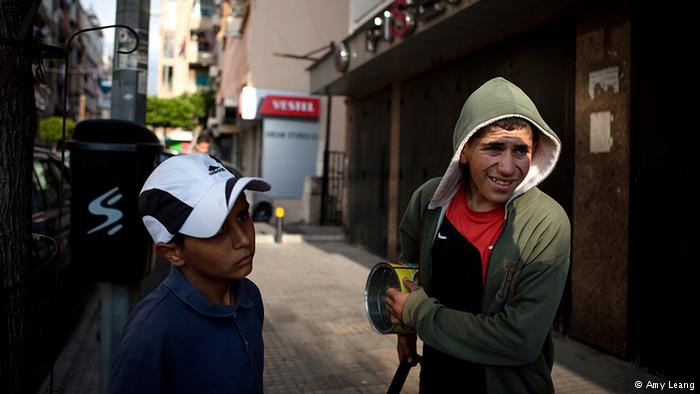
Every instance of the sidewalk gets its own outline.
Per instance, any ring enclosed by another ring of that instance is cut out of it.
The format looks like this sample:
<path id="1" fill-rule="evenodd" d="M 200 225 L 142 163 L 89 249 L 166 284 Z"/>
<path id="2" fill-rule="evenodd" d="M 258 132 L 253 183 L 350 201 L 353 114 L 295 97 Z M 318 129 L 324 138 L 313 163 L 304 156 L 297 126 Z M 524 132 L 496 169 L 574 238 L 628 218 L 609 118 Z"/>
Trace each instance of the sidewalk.
<path id="1" fill-rule="evenodd" d="M 286 242 L 282 244 L 265 241 L 258 243 L 251 278 L 261 289 L 265 306 L 264 338 L 265 342 L 265 393 L 384 393 L 398 365 L 393 335 L 379 335 L 372 330 L 364 315 L 364 286 L 370 267 L 382 259 L 344 242 Z M 556 338 L 556 361 L 553 376 L 558 393 L 612 393 L 635 392 L 634 381 L 661 380 L 624 361 L 605 355 L 568 338 Z M 54 392 L 74 394 L 81 393 L 97 393 L 99 382 L 99 299 L 88 305 L 83 321 L 57 361 Z M 417 393 L 419 367 L 414 367 L 404 387 L 404 393 Z M 48 380 L 41 392 L 48 393 Z M 258 233 L 270 230 L 259 227 Z"/>
<path id="2" fill-rule="evenodd" d="M 339 226 L 329 226 L 309 225 L 293 223 L 286 223 L 284 226 L 283 243 L 316 242 L 338 242 L 346 240 L 343 228 Z M 276 225 L 273 218 L 272 224 L 264 223 L 255 223 L 256 233 L 256 243 L 275 243 L 274 238 L 276 231 Z"/>
<path id="3" fill-rule="evenodd" d="M 381 258 L 342 242 L 323 243 L 258 244 L 254 270 L 250 277 L 261 287 L 266 309 L 266 321 L 264 331 L 266 348 L 265 375 L 266 393 L 385 393 L 397 365 L 396 340 L 394 335 L 383 336 L 374 332 L 367 321 L 364 312 L 363 289 L 369 270 Z M 635 381 L 661 381 L 661 379 L 621 360 L 608 356 L 568 338 L 556 338 L 556 363 L 552 373 L 557 393 L 614 393 L 637 392 L 634 387 Z M 404 388 L 403 393 L 417 393 L 419 366 L 412 369 Z"/>

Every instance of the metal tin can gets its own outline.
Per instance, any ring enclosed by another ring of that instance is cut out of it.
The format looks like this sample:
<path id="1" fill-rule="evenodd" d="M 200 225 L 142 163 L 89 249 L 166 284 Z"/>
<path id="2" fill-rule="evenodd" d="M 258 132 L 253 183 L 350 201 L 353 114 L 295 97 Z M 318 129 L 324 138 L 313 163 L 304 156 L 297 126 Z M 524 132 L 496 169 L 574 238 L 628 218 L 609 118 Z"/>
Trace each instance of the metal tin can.
<path id="1" fill-rule="evenodd" d="M 415 281 L 418 272 L 418 268 L 415 264 L 408 262 L 380 262 L 373 267 L 370 272 L 365 287 L 365 311 L 371 326 L 380 334 L 403 334 L 416 332 L 414 328 L 401 325 L 392 325 L 390 313 L 386 304 L 386 289 L 391 288 L 399 289 L 405 293 L 409 293 L 409 289 L 402 283 L 404 278 Z"/>

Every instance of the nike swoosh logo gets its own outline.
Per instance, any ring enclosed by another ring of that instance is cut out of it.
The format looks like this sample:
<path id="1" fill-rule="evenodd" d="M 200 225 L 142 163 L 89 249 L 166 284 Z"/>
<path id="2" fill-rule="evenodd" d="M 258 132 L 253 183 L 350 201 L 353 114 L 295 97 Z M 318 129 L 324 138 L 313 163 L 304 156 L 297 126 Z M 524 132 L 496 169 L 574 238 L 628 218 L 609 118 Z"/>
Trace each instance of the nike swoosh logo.
<path id="1" fill-rule="evenodd" d="M 448 238 L 444 236 L 442 236 L 438 231 L 437 236 L 438 238 L 442 240 L 446 240 Z"/>

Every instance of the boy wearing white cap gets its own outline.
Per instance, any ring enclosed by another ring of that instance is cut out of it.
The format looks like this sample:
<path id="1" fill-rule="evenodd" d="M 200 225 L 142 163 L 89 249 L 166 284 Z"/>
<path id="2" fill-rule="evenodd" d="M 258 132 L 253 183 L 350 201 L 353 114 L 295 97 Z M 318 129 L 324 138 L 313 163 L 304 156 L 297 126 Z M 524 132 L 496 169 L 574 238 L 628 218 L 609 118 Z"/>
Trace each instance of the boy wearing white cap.
<path id="1" fill-rule="evenodd" d="M 246 277 L 251 271 L 255 247 L 255 234 L 248 203 L 242 190 L 269 191 L 271 186 L 261 178 L 238 177 L 226 170 L 219 160 L 205 154 L 193 154 L 173 157 L 160 164 L 149 177 L 142 188 L 138 202 L 144 224 L 155 242 L 156 252 L 172 263 L 170 275 L 135 307 L 128 320 L 119 346 L 114 356 L 110 386 L 110 393 L 176 393 L 213 392 L 262 393 L 263 351 L 262 329 L 263 319 L 263 305 L 258 287 Z"/>

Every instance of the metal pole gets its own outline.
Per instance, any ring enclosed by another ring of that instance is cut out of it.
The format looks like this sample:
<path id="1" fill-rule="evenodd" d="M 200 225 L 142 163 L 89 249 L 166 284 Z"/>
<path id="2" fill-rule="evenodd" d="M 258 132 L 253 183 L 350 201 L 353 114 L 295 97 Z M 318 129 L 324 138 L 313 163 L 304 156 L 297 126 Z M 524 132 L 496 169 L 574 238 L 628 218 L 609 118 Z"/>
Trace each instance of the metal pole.
<path id="1" fill-rule="evenodd" d="M 138 34 L 139 48 L 132 54 L 121 53 L 123 47 L 132 48 L 133 40 L 131 35 L 121 30 L 115 34 L 115 41 L 113 77 L 113 88 L 111 98 L 111 118 L 125 120 L 144 125 L 146 118 L 147 74 L 148 64 L 148 38 L 150 11 L 150 0 L 117 0 L 116 17 L 117 24 L 131 25 Z M 100 366 L 100 392 L 104 394 L 108 392 L 112 356 L 117 346 L 129 312 L 136 300 L 134 287 L 115 283 L 102 283 L 101 287 L 102 317 L 100 337 L 108 342 L 102 344 Z"/>
<path id="2" fill-rule="evenodd" d="M 276 243 L 280 243 L 282 242 L 283 224 L 284 218 L 282 217 L 278 217 L 276 221 L 275 242 Z"/>
<path id="3" fill-rule="evenodd" d="M 63 167 L 65 163 L 65 153 L 66 127 L 70 61 L 71 45 L 74 38 L 83 33 L 110 28 L 122 28 L 126 35 L 131 35 L 134 39 L 131 47 L 117 48 L 117 54 L 128 54 L 137 50 L 140 40 L 135 31 L 129 26 L 121 24 L 116 24 L 85 29 L 75 32 L 67 41 L 65 47 L 64 72 L 63 109 L 61 149 L 61 171 L 59 177 L 59 187 L 58 230 L 58 247 L 60 251 L 62 229 L 63 189 L 63 178 L 64 174 Z M 111 348 L 113 344 L 111 338 L 112 330 L 111 326 L 112 318 L 105 318 L 105 311 L 112 306 L 111 294 L 107 294 L 105 289 L 109 289 L 108 284 L 100 285 L 100 291 L 102 303 L 101 336 L 102 341 L 100 371 L 100 393 L 108 393 L 109 375 L 111 368 Z M 54 373 L 54 357 L 51 368 L 49 387 L 49 391 L 53 393 Z M 58 284 L 58 266 L 57 264 L 54 279 L 54 295 Z M 122 324 L 126 321 L 126 317 L 120 318 L 116 317 L 117 324 Z M 121 314 L 128 313 L 128 305 Z M 115 333 L 121 334 L 121 325 Z M 56 303 L 56 295 L 54 297 L 54 312 Z M 123 299 L 128 301 L 128 297 Z"/>
<path id="4" fill-rule="evenodd" d="M 276 220 L 275 243 L 281 243 L 282 241 L 283 230 L 284 216 L 285 216 L 284 209 L 281 207 L 277 207 L 275 213 Z"/>
<path id="5" fill-rule="evenodd" d="M 130 54 L 120 54 L 119 50 L 123 47 L 132 48 L 132 39 L 130 34 L 120 31 L 115 34 L 115 44 L 113 76 L 113 89 L 111 99 L 111 118 L 131 121 L 140 124 L 145 124 L 146 112 L 147 79 L 148 65 L 148 38 L 150 11 L 150 0 L 117 0 L 116 23 L 130 25 L 137 31 L 140 42 L 137 52 Z"/>
<path id="6" fill-rule="evenodd" d="M 324 225 L 326 221 L 327 198 L 329 179 L 329 145 L 331 125 L 331 116 L 332 98 L 331 94 L 327 92 L 327 111 L 325 145 L 324 151 L 323 168 L 322 188 L 321 207 L 320 224 Z"/>

